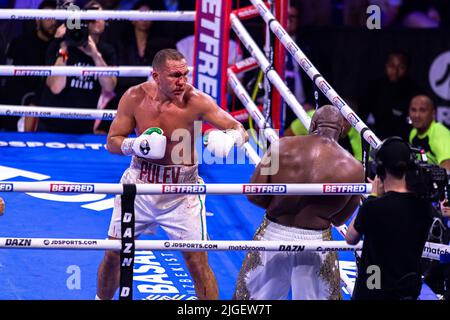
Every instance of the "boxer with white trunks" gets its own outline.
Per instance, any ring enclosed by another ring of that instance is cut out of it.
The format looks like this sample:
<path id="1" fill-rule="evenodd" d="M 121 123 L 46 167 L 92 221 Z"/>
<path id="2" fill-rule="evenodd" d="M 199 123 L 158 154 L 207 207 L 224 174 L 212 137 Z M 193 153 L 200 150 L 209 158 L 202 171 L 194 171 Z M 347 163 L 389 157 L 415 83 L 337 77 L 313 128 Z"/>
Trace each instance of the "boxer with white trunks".
<path id="1" fill-rule="evenodd" d="M 364 172 L 362 164 L 336 142 L 343 129 L 344 119 L 336 107 L 327 105 L 317 110 L 312 119 L 309 136 L 283 137 L 267 151 L 251 178 L 251 183 L 364 183 Z M 340 280 L 337 252 L 302 252 L 300 245 L 298 250 L 271 252 L 260 251 L 247 253 L 238 277 L 234 298 L 240 300 L 261 300 L 286 299 L 291 288 L 293 300 L 303 300 L 340 299 Z M 347 220 L 358 206 L 360 197 L 339 195 L 331 196 L 259 195 L 249 195 L 247 199 L 266 210 L 266 214 L 253 240 L 262 241 L 300 241 L 331 240 L 331 225 L 340 226 Z M 279 171 L 270 174 L 271 159 L 279 160 Z M 262 175 L 262 169 L 269 173 Z"/>
<path id="2" fill-rule="evenodd" d="M 152 63 L 153 70 L 152 75 L 154 82 L 149 81 L 130 88 L 121 98 L 116 116 L 111 126 L 107 139 L 107 148 L 112 154 L 133 155 L 130 167 L 126 170 L 121 179 L 121 183 L 198 183 L 202 181 L 198 174 L 195 148 L 194 121 L 206 121 L 218 129 L 209 137 L 207 148 L 217 156 L 226 156 L 234 145 L 241 145 L 249 139 L 241 124 L 214 103 L 212 98 L 187 83 L 188 67 L 182 54 L 173 49 L 163 49 L 156 54 Z M 136 237 L 143 233 L 153 233 L 158 224 L 164 229 L 170 239 L 189 240 L 207 240 L 205 216 L 204 196 L 185 195 L 137 195 L 135 202 L 135 233 Z M 182 252 L 187 266 L 194 281 L 196 294 L 199 299 L 218 299 L 218 290 L 215 277 L 209 265 L 206 252 Z M 112 299 L 119 285 L 120 269 L 120 254 L 114 251 L 106 251 L 98 272 L 97 299 Z M 109 233 L 109 239 L 120 239 L 120 197 L 116 197 Z M 137 134 L 137 138 L 128 138 L 134 129 Z"/>

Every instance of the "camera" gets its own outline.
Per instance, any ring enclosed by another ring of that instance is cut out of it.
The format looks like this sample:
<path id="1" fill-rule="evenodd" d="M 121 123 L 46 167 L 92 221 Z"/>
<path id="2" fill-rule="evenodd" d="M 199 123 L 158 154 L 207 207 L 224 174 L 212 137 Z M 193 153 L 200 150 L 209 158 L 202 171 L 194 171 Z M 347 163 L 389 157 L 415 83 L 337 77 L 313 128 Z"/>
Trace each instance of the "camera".
<path id="1" fill-rule="evenodd" d="M 446 170 L 436 165 L 427 163 L 425 154 L 422 150 L 415 148 L 410 148 L 416 155 L 415 166 L 406 172 L 406 180 L 408 188 L 409 189 L 414 192 L 420 197 L 432 201 L 441 201 L 448 198 L 450 187 Z"/>
<path id="2" fill-rule="evenodd" d="M 88 21 L 81 21 L 80 26 L 80 28 L 73 28 L 73 26 L 72 25 L 70 29 L 66 24 L 66 32 L 64 36 L 64 40 L 67 45 L 67 46 L 76 47 L 83 46 L 87 43 L 89 35 Z"/>
<path id="3" fill-rule="evenodd" d="M 419 197 L 434 202 L 441 201 L 447 199 L 450 189 L 447 173 L 445 169 L 433 164 L 428 164 L 426 154 L 424 150 L 417 148 L 411 146 L 398 137 L 390 137 L 385 140 L 379 148 L 372 150 L 371 155 L 373 161 L 368 166 L 368 177 L 372 179 L 377 175 L 381 175 L 386 167 L 386 162 L 394 163 L 400 159 L 404 162 L 407 162 L 406 167 L 406 183 L 408 190 L 415 193 Z M 390 157 L 385 146 L 397 141 L 394 151 L 391 146 Z M 408 147 L 403 147 L 403 152 L 400 148 L 402 144 Z"/>

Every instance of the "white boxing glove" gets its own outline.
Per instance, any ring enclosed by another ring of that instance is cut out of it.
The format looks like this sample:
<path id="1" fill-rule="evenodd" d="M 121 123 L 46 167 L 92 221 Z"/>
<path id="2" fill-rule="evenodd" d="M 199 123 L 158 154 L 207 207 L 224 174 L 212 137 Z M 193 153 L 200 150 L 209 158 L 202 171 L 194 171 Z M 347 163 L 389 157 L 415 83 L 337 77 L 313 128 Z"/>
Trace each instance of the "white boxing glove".
<path id="1" fill-rule="evenodd" d="M 227 157 L 229 153 L 235 144 L 239 146 L 243 144 L 244 140 L 241 134 L 236 130 L 228 130 L 224 132 L 220 130 L 214 130 L 209 132 L 207 139 L 207 149 L 214 155 L 220 157 Z"/>
<path id="2" fill-rule="evenodd" d="M 135 138 L 127 138 L 123 141 L 121 146 L 121 150 L 124 155 L 136 155 L 136 156 L 148 159 L 162 159 L 165 155 L 167 140 L 166 135 L 165 137 L 161 128 L 152 127 L 145 130 L 139 137 Z"/>

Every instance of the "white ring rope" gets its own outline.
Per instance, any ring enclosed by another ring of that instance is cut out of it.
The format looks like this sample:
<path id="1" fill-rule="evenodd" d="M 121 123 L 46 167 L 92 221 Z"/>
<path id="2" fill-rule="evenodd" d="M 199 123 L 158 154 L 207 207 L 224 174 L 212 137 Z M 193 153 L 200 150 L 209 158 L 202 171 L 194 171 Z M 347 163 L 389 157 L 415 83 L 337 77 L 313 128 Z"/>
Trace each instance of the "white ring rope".
<path id="1" fill-rule="evenodd" d="M 348 184 L 340 183 L 334 183 L 324 184 L 320 183 L 304 184 L 267 184 L 253 183 L 246 184 L 238 183 L 228 184 L 218 183 L 216 184 L 135 184 L 137 194 L 151 194 L 155 195 L 170 194 L 204 194 L 227 195 L 255 195 L 259 194 L 266 195 L 357 195 L 370 193 L 372 188 L 371 184 L 361 183 Z M 0 183 L 0 191 L 5 192 L 65 193 L 83 193 L 106 194 L 123 194 L 123 188 L 124 184 L 114 183 L 62 183 L 49 181 L 43 182 L 28 182 L 4 181 Z"/>
<path id="2" fill-rule="evenodd" d="M 246 152 L 246 154 L 251 161 L 256 165 L 258 165 L 261 160 L 261 159 L 257 153 L 251 145 L 247 142 L 243 144 L 243 147 Z"/>
<path id="3" fill-rule="evenodd" d="M 290 52 L 297 62 L 329 100 L 334 105 L 340 110 L 343 115 L 356 130 L 360 133 L 364 131 L 363 138 L 376 149 L 381 142 L 371 130 L 367 126 L 337 93 L 318 71 L 281 25 L 267 8 L 261 0 L 250 0 L 259 11 L 261 16 L 286 49 Z M 303 123 L 307 129 L 310 127 Z"/>
<path id="4" fill-rule="evenodd" d="M 307 114 L 304 109 L 278 74 L 271 66 L 264 53 L 259 48 L 235 14 L 231 14 L 230 17 L 232 27 L 236 34 L 243 44 L 255 59 L 270 81 L 277 89 L 288 105 L 290 105 L 295 114 L 302 122 L 308 129 L 310 125 L 310 118 Z"/>
<path id="5" fill-rule="evenodd" d="M 257 241 L 209 240 L 205 241 L 195 240 L 135 240 L 135 246 L 136 250 L 170 250 L 193 251 L 288 251 L 349 251 L 360 250 L 362 247 L 361 243 L 354 246 L 350 246 L 344 241 Z M 114 250 L 121 251 L 121 240 L 90 239 L 61 239 L 39 238 L 0 238 L 0 248 L 68 249 Z"/>
<path id="6" fill-rule="evenodd" d="M 136 250 L 154 250 L 177 251 L 292 251 L 296 252 L 303 251 L 328 252 L 333 251 L 358 251 L 362 249 L 363 242 L 361 241 L 356 245 L 349 245 L 344 241 L 258 241 L 214 240 L 203 241 L 192 240 L 135 240 L 135 246 Z M 0 248 L 11 249 L 63 249 L 86 250 L 110 250 L 121 251 L 121 240 L 89 239 L 39 238 L 16 238 L 0 237 Z M 446 245 L 426 242 L 424 247 L 422 257 L 436 260 L 440 260 L 440 255 L 445 254 L 450 254 L 450 246 Z"/>
<path id="7" fill-rule="evenodd" d="M 116 110 L 96 109 L 68 108 L 45 107 L 37 106 L 28 106 L 6 105 L 0 105 L 0 116 L 15 116 L 54 118 L 77 119 L 90 120 L 94 120 L 98 119 L 103 120 L 111 120 L 115 117 L 117 112 Z"/>
<path id="8" fill-rule="evenodd" d="M 260 129 L 263 129 L 264 134 L 267 139 L 272 143 L 279 140 L 278 134 L 269 125 L 265 120 L 261 112 L 253 101 L 248 93 L 237 77 L 233 71 L 229 67 L 228 72 L 228 82 L 239 99 L 247 110 L 249 114 L 255 121 Z"/>
<path id="9" fill-rule="evenodd" d="M 56 10 L 48 9 L 0 9 L 0 19 L 15 20 L 55 19 L 63 20 L 70 19 L 93 20 L 128 20 L 135 21 L 139 20 L 146 21 L 195 21 L 196 11 L 149 11 L 127 10 L 120 11 L 112 10 L 89 10 L 85 11 L 57 9 Z"/>
<path id="10" fill-rule="evenodd" d="M 153 69 L 150 67 L 136 66 L 109 66 L 105 67 L 83 66 L 20 66 L 2 65 L 0 68 L 0 76 L 75 76 L 82 77 L 89 76 L 100 77 L 105 76 L 128 77 L 150 77 Z M 191 66 L 187 68 L 192 74 L 193 67 Z"/>

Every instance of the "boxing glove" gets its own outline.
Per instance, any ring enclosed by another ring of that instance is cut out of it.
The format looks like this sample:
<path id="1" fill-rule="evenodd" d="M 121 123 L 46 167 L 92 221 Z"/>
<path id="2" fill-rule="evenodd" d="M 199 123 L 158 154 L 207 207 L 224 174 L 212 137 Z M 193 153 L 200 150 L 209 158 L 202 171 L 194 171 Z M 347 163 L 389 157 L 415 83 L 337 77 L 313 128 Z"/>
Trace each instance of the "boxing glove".
<path id="1" fill-rule="evenodd" d="M 244 142 L 242 135 L 236 130 L 229 130 L 225 131 L 217 130 L 213 130 L 208 133 L 206 143 L 207 149 L 214 155 L 220 157 L 227 157 L 229 153 L 235 144 L 241 147 Z"/>
<path id="2" fill-rule="evenodd" d="M 145 130 L 141 135 L 136 138 L 127 138 L 123 141 L 121 146 L 121 150 L 124 155 L 136 155 L 136 156 L 148 159 L 161 159 L 164 157 L 167 143 L 166 135 L 165 137 L 161 128 L 152 127 Z"/>

